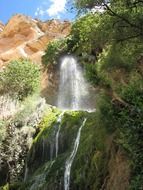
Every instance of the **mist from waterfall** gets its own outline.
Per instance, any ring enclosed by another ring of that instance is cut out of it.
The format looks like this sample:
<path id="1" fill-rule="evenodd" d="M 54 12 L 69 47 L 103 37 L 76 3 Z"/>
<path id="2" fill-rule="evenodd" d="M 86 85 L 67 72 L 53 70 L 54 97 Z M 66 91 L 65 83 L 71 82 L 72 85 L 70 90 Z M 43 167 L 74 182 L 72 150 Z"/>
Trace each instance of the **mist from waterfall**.
<path id="1" fill-rule="evenodd" d="M 60 74 L 59 89 L 57 105 L 60 109 L 67 110 L 84 110 L 88 109 L 89 95 L 88 86 L 84 78 L 82 69 L 79 64 L 78 64 L 76 59 L 72 56 L 66 56 L 62 59 L 60 67 Z"/>

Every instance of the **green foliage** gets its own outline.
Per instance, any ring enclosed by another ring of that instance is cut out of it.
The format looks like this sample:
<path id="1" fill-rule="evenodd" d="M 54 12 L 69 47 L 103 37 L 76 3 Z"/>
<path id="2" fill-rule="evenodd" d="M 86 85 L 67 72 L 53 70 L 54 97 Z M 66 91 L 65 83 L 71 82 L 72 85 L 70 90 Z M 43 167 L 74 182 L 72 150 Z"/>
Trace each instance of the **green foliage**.
<path id="1" fill-rule="evenodd" d="M 96 107 L 97 107 L 96 116 L 96 120 L 97 126 L 100 126 L 102 128 L 106 127 L 108 132 L 115 132 L 113 131 L 119 132 L 118 142 L 126 151 L 129 157 L 131 164 L 131 178 L 130 189 L 134 190 L 138 189 L 142 189 L 143 172 L 142 168 L 143 162 L 142 150 L 143 144 L 142 138 L 143 132 L 143 95 L 142 97 L 143 89 L 143 81 L 141 76 L 136 70 L 129 75 L 129 81 L 127 86 L 126 84 L 119 86 L 117 82 L 118 88 L 118 96 L 122 98 L 126 103 L 126 104 L 117 100 L 113 100 L 110 94 L 109 95 L 109 90 L 106 89 L 106 94 L 101 92 L 98 97 Z"/>
<path id="2" fill-rule="evenodd" d="M 142 189 L 143 172 L 142 168 L 143 162 L 143 156 L 141 151 L 143 146 L 142 138 L 143 132 L 143 109 L 142 109 L 139 107 L 132 107 L 130 111 L 128 108 L 124 109 L 122 109 L 119 113 L 118 121 L 119 121 L 121 128 L 121 138 L 120 142 L 124 148 L 125 148 L 129 155 L 131 160 L 132 160 L 131 165 L 132 170 L 131 181 L 130 189 Z"/>
<path id="3" fill-rule="evenodd" d="M 84 128 L 82 130 L 79 148 L 78 152 L 76 156 L 72 167 L 71 180 L 74 184 L 73 189 L 79 188 L 84 189 L 100 189 L 102 185 L 102 183 L 108 169 L 107 166 L 105 169 L 105 165 L 106 165 L 108 161 L 108 157 L 105 152 L 106 152 L 106 146 L 105 142 L 108 135 L 107 136 L 106 128 L 102 128 L 97 125 L 95 118 L 95 113 L 92 114 L 87 116 L 88 118 Z M 86 164 L 85 162 L 86 159 Z"/>
<path id="4" fill-rule="evenodd" d="M 53 109 L 49 108 L 49 110 L 48 108 L 43 118 L 38 127 L 41 131 L 40 132 L 36 137 L 34 140 L 34 143 L 38 141 L 36 140 L 39 140 L 41 136 L 45 136 L 49 134 L 50 131 L 52 131 L 53 124 L 56 122 L 57 115 L 60 114 L 59 110 L 57 109 Z"/>
<path id="5" fill-rule="evenodd" d="M 25 185 L 26 189 L 30 189 L 32 187 L 39 189 L 43 189 L 45 186 L 51 189 L 59 187 L 59 180 L 62 188 L 64 186 L 63 182 L 63 178 L 65 169 L 65 164 L 67 159 L 71 153 L 73 149 L 73 147 L 78 130 L 82 123 L 84 118 L 87 118 L 85 125 L 82 129 L 81 134 L 80 142 L 76 156 L 72 165 L 71 172 L 71 181 L 70 185 L 71 189 L 82 188 L 83 190 L 90 189 L 99 189 L 102 187 L 103 183 L 108 171 L 108 167 L 107 167 L 109 160 L 109 156 L 107 152 L 110 148 L 110 143 L 105 144 L 111 134 L 108 134 L 106 128 L 98 126 L 95 119 L 95 113 L 91 113 L 76 111 L 69 111 L 65 113 L 63 119 L 62 119 L 59 137 L 59 148 L 58 157 L 54 156 L 52 160 L 47 156 L 50 154 L 51 148 L 52 143 L 55 143 L 55 136 L 58 128 L 57 128 L 55 120 L 55 116 L 57 117 L 57 115 L 52 115 L 46 114 L 47 117 L 52 119 L 46 121 L 46 116 L 44 119 L 41 123 L 43 129 L 42 130 L 34 142 L 30 152 L 28 164 L 29 170 L 29 176 Z"/>
<path id="6" fill-rule="evenodd" d="M 116 109 L 113 107 L 111 97 L 104 92 L 106 91 L 101 91 L 99 95 L 98 94 L 97 103 L 96 119 L 96 123 L 97 122 L 99 126 L 104 127 L 106 127 L 109 132 L 111 131 L 115 131 L 117 129 L 116 126 Z"/>
<path id="7" fill-rule="evenodd" d="M 29 95 L 33 94 L 35 92 L 39 89 L 40 79 L 40 68 L 36 65 L 27 60 L 20 60 L 18 61 L 14 61 L 10 62 L 6 68 L 0 74 L 0 88 L 1 94 L 8 94 L 11 96 L 20 100 L 22 100 Z"/>
<path id="8" fill-rule="evenodd" d="M 29 96 L 22 101 L 22 104 L 19 105 L 20 109 L 17 110 L 17 111 L 12 118 L 12 122 L 19 128 L 24 127 L 22 126 L 27 126 L 36 128 L 37 127 L 45 112 L 48 106 L 46 104 L 45 99 L 41 98 L 40 98 L 39 94 L 35 94 L 31 96 Z"/>
<path id="9" fill-rule="evenodd" d="M 113 0 L 110 1 L 109 0 L 110 4 L 109 6 L 108 1 L 100 0 L 74 0 L 75 4 L 75 7 L 80 11 L 78 12 L 87 11 L 90 9 L 91 9 L 96 6 L 101 6 L 103 7 L 105 11 L 104 12 L 108 14 L 111 19 L 111 22 L 109 23 L 107 18 L 107 22 L 105 23 L 106 27 L 108 24 L 112 24 L 110 29 L 109 27 L 108 30 L 109 32 L 109 29 L 113 35 L 113 32 L 115 36 L 114 37 L 118 40 L 128 39 L 140 36 L 142 36 L 143 29 L 141 26 L 141 24 L 143 21 L 142 13 L 143 9 L 143 3 L 142 1 L 126 0 L 117 0 L 119 1 Z M 121 35 L 124 34 L 123 36 Z"/>
<path id="10" fill-rule="evenodd" d="M 142 14 L 143 8 L 143 2 L 141 1 L 127 0 L 123 0 L 115 1 L 117 0 L 112 0 L 111 3 L 111 5 L 108 11 L 109 11 L 110 14 L 112 10 L 113 16 L 115 16 L 116 17 L 112 19 L 115 21 L 116 21 L 115 26 L 116 30 L 116 34 L 117 36 L 122 33 L 125 34 L 121 37 L 124 39 L 129 39 L 133 37 L 141 37 L 143 28 L 142 29 L 141 24 L 143 20 Z M 117 30 L 118 29 L 120 30 Z"/>
<path id="11" fill-rule="evenodd" d="M 120 139 L 119 141 L 128 153 L 132 164 L 131 165 L 132 172 L 130 189 L 142 189 L 142 181 L 143 177 L 142 164 L 143 157 L 141 152 L 143 145 L 142 141 L 143 105 L 142 92 L 143 94 L 143 84 L 142 71 L 139 67 L 139 60 L 142 56 L 143 42 L 142 37 L 143 31 L 141 26 L 142 18 L 142 8 L 143 10 L 142 2 L 136 2 L 136 6 L 133 1 L 125 1 L 121 0 L 117 1 L 112 0 L 108 11 L 102 14 L 87 14 L 76 21 L 73 25 L 71 33 L 72 51 L 81 56 L 84 61 L 86 70 L 86 76 L 92 84 L 97 85 L 105 89 L 108 96 L 101 95 L 97 104 L 96 121 L 100 126 L 105 127 L 110 131 L 119 130 L 120 132 Z M 90 8 L 90 1 L 78 1 L 77 3 L 78 8 Z M 85 63 L 90 61 L 86 58 L 94 53 L 96 61 L 92 60 L 90 64 Z M 117 93 L 117 99 L 113 100 L 112 94 Z M 102 48 L 102 52 L 99 56 L 98 49 Z"/>
<path id="12" fill-rule="evenodd" d="M 43 177 L 39 179 L 39 185 L 45 185 L 49 187 L 53 186 L 54 182 L 57 178 L 59 179 L 64 176 L 63 175 L 64 170 L 65 160 L 70 153 L 74 142 L 77 131 L 83 120 L 82 114 L 83 115 L 85 114 L 78 112 L 68 112 L 64 114 L 64 117 L 61 123 L 60 123 L 56 120 L 60 113 L 59 110 L 54 110 L 51 112 L 47 112 L 41 123 L 39 128 L 42 128 L 41 132 L 38 135 L 34 140 L 32 147 L 29 153 L 28 160 L 28 166 L 31 170 L 28 172 L 34 171 L 29 176 L 30 180 L 33 180 L 31 185 L 35 184 L 36 185 L 37 178 L 34 176 L 39 176 Z M 57 132 L 57 131 L 59 127 L 61 127 L 59 137 L 59 153 L 57 159 L 55 156 L 55 140 Z M 52 148 L 53 146 L 53 153 L 52 158 L 51 160 Z M 49 168 L 51 164 L 52 169 L 49 169 Z M 55 174 L 57 174 L 57 176 L 55 179 Z M 45 178 L 46 176 L 46 180 L 44 180 Z"/>
<path id="13" fill-rule="evenodd" d="M 42 63 L 46 65 L 51 64 L 56 64 L 60 55 L 61 55 L 67 51 L 67 43 L 66 45 L 67 39 L 58 39 L 60 40 L 55 40 L 49 43 L 46 50 L 45 54 L 42 58 Z"/>
<path id="14" fill-rule="evenodd" d="M 129 80 L 128 86 L 124 85 L 120 86 L 119 94 L 120 96 L 128 104 L 123 104 L 122 102 L 118 102 L 118 100 L 117 99 L 114 103 L 112 100 L 110 96 L 100 94 L 97 104 L 96 121 L 100 126 L 105 127 L 110 131 L 115 131 L 115 130 L 119 131 L 120 136 L 118 138 L 118 143 L 121 144 L 128 154 L 129 158 L 131 161 L 131 178 L 130 189 L 134 190 L 137 189 L 142 189 L 143 172 L 142 168 L 143 162 L 143 158 L 141 150 L 142 150 L 143 144 L 142 138 L 143 132 L 143 95 L 142 97 L 143 89 L 143 83 L 141 79 L 141 77 L 137 72 L 133 72 L 130 77 Z"/>
<path id="15" fill-rule="evenodd" d="M 97 71 L 96 64 L 85 64 L 86 76 L 86 77 L 89 81 L 90 82 L 94 85 L 99 85 L 100 83 L 100 78 Z"/>
<path id="16" fill-rule="evenodd" d="M 93 85 L 97 87 L 109 89 L 111 88 L 111 79 L 110 79 L 108 74 L 106 72 L 102 71 L 101 70 L 100 65 L 95 63 L 96 64 L 89 64 L 85 65 L 86 76 L 89 82 Z"/>
<path id="17" fill-rule="evenodd" d="M 0 190 L 10 190 L 9 185 L 9 184 L 4 185 L 6 186 L 0 187 Z"/>
<path id="18" fill-rule="evenodd" d="M 102 4 L 104 1 L 105 0 L 74 0 L 75 6 L 79 11 L 93 8 L 94 6 L 98 6 Z"/>
<path id="19" fill-rule="evenodd" d="M 81 53 L 83 54 L 85 53 L 90 55 L 92 52 L 93 46 L 95 51 L 96 47 L 98 48 L 97 44 L 96 35 L 96 29 L 98 25 L 100 19 L 100 15 L 96 14 L 88 13 L 90 14 L 88 14 L 84 16 L 79 19 L 73 24 L 71 32 L 73 43 L 72 51 L 76 51 L 76 53 L 81 54 Z"/>
<path id="20" fill-rule="evenodd" d="M 143 53 L 143 29 L 142 25 L 143 19 L 142 15 L 143 9 L 143 1 L 123 0 L 110 0 L 110 5 L 104 4 L 105 11 L 102 13 L 89 13 L 81 17 L 73 24 L 70 37 L 66 42 L 66 50 L 79 56 L 82 63 L 84 63 L 88 80 L 93 84 L 104 89 L 105 93 L 101 93 L 99 98 L 97 101 L 97 106 L 96 119 L 97 125 L 103 128 L 106 127 L 109 133 L 115 131 L 119 133 L 118 141 L 127 152 L 131 161 L 131 167 L 132 168 L 130 189 L 142 189 L 142 185 L 143 171 L 142 172 L 143 159 L 141 151 L 143 147 L 142 139 L 143 129 L 142 131 L 143 115 L 143 100 L 142 96 L 143 92 L 143 78 L 142 67 L 139 60 L 141 60 Z M 106 1 L 78 0 L 80 1 L 75 1 L 76 8 L 80 11 L 87 11 L 96 5 L 100 5 Z M 96 162 L 102 167 L 98 157 L 102 158 L 101 152 L 95 156 Z M 80 172 L 77 170 L 76 183 L 80 183 Z"/>
<path id="21" fill-rule="evenodd" d="M 123 69 L 128 72 L 129 72 L 135 68 L 138 60 L 141 55 L 141 51 L 143 47 L 141 43 L 139 44 L 135 42 L 127 42 L 123 44 L 112 44 L 105 49 L 103 50 L 102 54 L 100 54 L 97 65 L 98 63 L 100 66 L 100 71 L 104 70 L 107 72 L 112 71 L 118 69 Z"/>
<path id="22" fill-rule="evenodd" d="M 105 139 L 109 135 L 118 134 L 118 138 L 116 143 L 124 148 L 128 154 L 131 165 L 131 177 L 130 190 L 142 189 L 143 173 L 142 167 L 143 163 L 143 158 L 142 154 L 143 144 L 142 140 L 143 132 L 143 78 L 142 67 L 139 62 L 143 53 L 143 28 L 142 26 L 143 18 L 142 14 L 143 10 L 142 1 L 126 0 L 111 0 L 110 5 L 104 4 L 105 12 L 101 13 L 88 13 L 80 18 L 73 24 L 70 36 L 68 38 L 54 41 L 49 44 L 43 59 L 44 65 L 55 64 L 60 56 L 65 53 L 74 53 L 79 56 L 82 63 L 84 63 L 87 77 L 92 84 L 104 89 L 104 93 L 101 92 L 97 101 L 97 109 L 96 114 L 89 118 L 81 134 L 81 142 L 73 166 L 71 178 L 75 189 L 88 189 L 89 185 L 93 189 L 100 189 L 104 182 L 108 174 L 107 167 L 110 156 L 108 144 Z M 60 154 L 52 166 L 52 170 L 48 173 L 50 160 L 36 172 L 41 178 L 44 168 L 44 174 L 47 178 L 48 182 L 44 181 L 42 185 L 45 185 L 52 189 L 53 185 L 50 180 L 56 179 L 56 184 L 63 175 L 65 159 L 72 149 L 73 139 L 77 132 L 77 126 L 81 125 L 82 117 L 87 114 L 73 113 L 65 113 L 64 117 L 62 121 L 59 141 L 61 150 Z M 42 130 L 34 141 L 30 157 L 31 161 L 29 165 L 34 171 L 37 164 L 42 165 L 39 153 L 43 154 L 43 145 L 46 150 L 45 158 L 49 153 L 50 146 L 53 142 L 54 129 L 56 131 L 56 119 L 59 111 L 47 113 L 38 127 Z M 87 11 L 96 5 L 101 5 L 104 1 L 83 0 L 75 1 L 76 8 L 82 11 Z M 31 182 L 37 185 L 36 178 Z M 38 162 L 32 165 L 36 158 Z M 42 161 L 45 162 L 44 157 Z M 55 171 L 57 175 L 55 176 Z"/>
<path id="23" fill-rule="evenodd" d="M 120 88 L 120 92 L 119 93 L 122 98 L 131 105 L 142 110 L 143 110 L 143 95 L 142 97 L 143 89 L 143 83 L 142 76 L 137 72 L 139 71 L 135 71 L 133 72 L 129 75 L 129 79 L 128 86 L 124 85 L 123 84 Z"/>

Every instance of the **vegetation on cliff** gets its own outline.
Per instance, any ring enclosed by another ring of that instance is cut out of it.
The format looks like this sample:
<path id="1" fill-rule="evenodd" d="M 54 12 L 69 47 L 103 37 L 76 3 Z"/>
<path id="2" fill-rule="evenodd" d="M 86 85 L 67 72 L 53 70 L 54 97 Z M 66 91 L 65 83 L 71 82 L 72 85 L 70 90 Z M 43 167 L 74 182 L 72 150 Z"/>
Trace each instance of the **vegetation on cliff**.
<path id="1" fill-rule="evenodd" d="M 3 160 L 8 162 L 9 166 L 0 171 L 4 176 L 0 184 L 10 183 L 1 188 L 5 189 L 49 190 L 64 189 L 64 174 L 66 161 L 72 151 L 77 132 L 82 123 L 84 118 L 88 118 L 82 130 L 78 150 L 71 169 L 71 179 L 70 188 L 75 190 L 79 189 L 86 190 L 97 190 L 101 189 L 112 190 L 128 190 L 126 189 L 134 190 L 143 189 L 143 167 L 143 154 L 142 156 L 143 142 L 142 140 L 143 132 L 143 32 L 142 21 L 143 23 L 143 2 L 130 0 L 112 0 L 108 3 L 102 0 L 98 1 L 88 0 L 77 0 L 74 5 L 82 16 L 73 23 L 70 35 L 67 38 L 53 41 L 49 44 L 43 58 L 43 64 L 56 64 L 59 57 L 66 53 L 76 55 L 85 69 L 87 79 L 94 87 L 99 89 L 99 93 L 96 102 L 96 113 L 90 113 L 79 111 L 69 111 L 65 112 L 60 122 L 58 120 L 61 111 L 53 107 L 48 109 L 42 108 L 42 110 L 46 110 L 44 116 L 35 109 L 39 109 L 39 104 L 31 108 L 26 104 L 25 109 L 19 111 L 8 124 L 4 119 L 0 123 L 1 130 L 0 137 L 1 155 L 3 156 Z M 19 62 L 15 61 L 10 64 L 4 71 L 1 76 L 0 80 L 3 80 L 0 84 L 1 91 L 22 100 L 29 95 L 33 94 L 39 85 L 39 70 L 36 66 L 23 61 Z M 24 138 L 17 138 L 19 142 L 13 140 L 14 135 L 19 134 L 23 126 L 34 129 L 34 131 L 30 137 L 32 138 L 32 144 L 27 156 L 25 152 L 21 154 L 16 153 L 17 147 L 23 151 L 27 145 Z M 24 169 L 17 170 L 17 166 L 23 167 L 26 155 L 27 157 L 25 179 L 24 183 L 22 180 Z M 56 155 L 56 135 L 60 127 L 59 138 L 58 155 Z M 38 120 L 36 124 L 31 123 L 33 115 L 29 114 L 35 110 L 38 115 L 34 120 Z M 95 11 L 95 6 L 101 6 L 100 12 Z M 11 150 L 11 143 L 17 142 L 15 147 Z M 7 145 L 9 154 L 3 155 Z M 9 135 L 13 126 L 14 123 L 14 131 Z M 9 155 L 18 155 L 18 157 L 11 156 L 9 161 Z M 27 115 L 31 116 L 28 120 L 27 121 Z M 6 173 L 2 173 L 5 169 Z M 8 171 L 11 174 L 7 175 Z M 24 147 L 20 144 L 23 143 Z M 28 109 L 28 112 L 24 111 Z"/>
<path id="2" fill-rule="evenodd" d="M 77 132 L 79 128 L 82 123 L 84 118 L 88 118 L 81 132 L 80 142 L 78 150 L 71 169 L 71 178 L 70 189 L 81 189 L 85 190 L 90 189 L 98 189 L 106 187 L 107 185 L 111 188 L 110 182 L 112 181 L 112 185 L 114 189 L 118 185 L 118 189 L 123 189 L 127 188 L 128 184 L 129 176 L 130 172 L 128 159 L 127 158 L 125 152 L 118 147 L 117 143 L 113 142 L 116 138 L 116 133 L 109 131 L 105 126 L 101 127 L 96 121 L 96 113 L 91 113 L 76 111 L 69 111 L 65 112 L 61 123 L 58 123 L 56 118 L 60 115 L 59 110 L 52 110 L 46 113 L 43 119 L 40 124 L 41 131 L 35 139 L 28 155 L 27 164 L 28 174 L 26 178 L 25 183 L 16 183 L 10 185 L 10 189 L 35 189 L 39 190 L 41 189 L 46 190 L 47 188 L 52 190 L 61 188 L 64 189 L 64 178 L 65 164 L 67 159 L 72 151 Z M 55 140 L 58 129 L 60 126 L 58 156 L 56 156 L 56 151 Z M 122 172 L 122 176 L 118 175 L 112 179 L 112 175 L 114 175 L 114 169 L 118 173 Z M 107 176 L 111 180 L 106 181 Z M 116 160 L 120 160 L 120 164 L 116 161 Z M 120 180 L 124 181 L 124 183 L 120 183 Z M 112 167 L 114 162 L 114 168 Z"/>
<path id="3" fill-rule="evenodd" d="M 13 61 L 8 64 L 4 69 L 0 71 L 0 177 L 0 186 L 9 183 L 15 182 L 23 179 L 25 163 L 26 156 L 29 148 L 30 148 L 32 141 L 34 135 L 38 129 L 36 128 L 40 121 L 43 116 L 45 107 L 45 101 L 39 97 L 38 93 L 40 88 L 40 70 L 39 66 L 35 65 L 28 60 L 22 60 Z M 8 184 L 5 188 L 9 188 Z"/>
<path id="4" fill-rule="evenodd" d="M 2 71 L 0 73 L 0 95 L 4 95 L 6 94 L 17 99 L 22 100 L 28 96 L 33 94 L 34 93 L 38 90 L 39 90 L 40 84 L 40 70 L 39 66 L 32 63 L 31 61 L 27 60 L 17 60 L 9 63 L 7 67 Z"/>
<path id="5" fill-rule="evenodd" d="M 70 36 L 67 39 L 67 52 L 76 54 L 84 66 L 88 80 L 95 86 L 101 89 L 97 106 L 97 122 L 99 122 L 101 126 L 114 131 L 118 131 L 118 142 L 126 151 L 130 159 L 131 175 L 129 189 L 142 189 L 143 171 L 142 172 L 143 157 L 141 151 L 143 147 L 142 138 L 143 128 L 142 130 L 143 116 L 143 64 L 143 30 L 142 25 L 143 19 L 142 15 L 143 7 L 143 1 L 127 1 L 121 0 L 117 1 L 113 0 L 108 4 L 103 1 L 89 1 L 91 0 L 84 1 L 80 0 L 75 2 L 75 4 L 80 13 L 87 13 L 81 17 L 73 24 Z M 97 5 L 102 5 L 102 12 L 88 11 Z"/>

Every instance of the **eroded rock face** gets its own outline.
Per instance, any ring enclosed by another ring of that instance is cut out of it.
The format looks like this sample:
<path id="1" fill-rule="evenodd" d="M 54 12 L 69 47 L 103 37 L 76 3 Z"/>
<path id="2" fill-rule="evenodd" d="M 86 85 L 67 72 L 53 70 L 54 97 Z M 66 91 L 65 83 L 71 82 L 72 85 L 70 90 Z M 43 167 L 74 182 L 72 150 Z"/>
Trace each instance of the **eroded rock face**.
<path id="1" fill-rule="evenodd" d="M 129 165 L 126 154 L 125 153 L 123 150 L 119 149 L 116 152 L 113 147 L 112 149 L 111 156 L 108 167 L 109 167 L 109 176 L 106 178 L 105 183 L 106 188 L 104 189 L 109 190 L 113 189 L 120 190 L 120 189 L 124 190 L 128 189 L 129 185 L 130 177 L 130 173 L 131 173 Z"/>
<path id="2" fill-rule="evenodd" d="M 2 32 L 4 28 L 4 24 L 0 21 L 0 32 Z"/>
<path id="3" fill-rule="evenodd" d="M 6 65 L 9 61 L 21 58 L 28 58 L 37 63 L 41 63 L 41 57 L 43 54 L 48 42 L 49 42 L 54 39 L 62 38 L 69 34 L 70 28 L 70 23 L 66 21 L 62 22 L 58 20 L 52 20 L 45 22 L 39 21 L 26 16 L 17 14 L 17 15 L 13 16 L 5 26 L 0 22 L 0 66 Z"/>
<path id="4" fill-rule="evenodd" d="M 37 64 L 41 64 L 41 58 L 48 43 L 53 40 L 63 38 L 69 34 L 71 26 L 71 23 L 67 21 L 52 20 L 44 22 L 40 21 L 41 20 L 36 20 L 26 16 L 17 14 L 18 15 L 13 16 L 5 26 L 0 22 L 0 70 L 10 62 L 8 61 L 24 58 L 32 60 L 33 62 Z M 47 93 L 47 88 L 48 90 L 50 85 L 51 87 L 51 83 L 49 79 L 50 78 L 52 73 L 46 72 L 45 69 L 42 69 L 42 75 L 41 79 L 42 93 L 43 91 Z M 42 95 L 45 96 L 45 94 Z"/>

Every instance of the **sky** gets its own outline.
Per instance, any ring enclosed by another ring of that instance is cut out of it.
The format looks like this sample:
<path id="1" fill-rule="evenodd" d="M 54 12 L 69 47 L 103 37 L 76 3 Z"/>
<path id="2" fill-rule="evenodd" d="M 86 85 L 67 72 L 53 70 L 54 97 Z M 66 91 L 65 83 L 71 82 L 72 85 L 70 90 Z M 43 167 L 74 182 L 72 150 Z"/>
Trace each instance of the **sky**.
<path id="1" fill-rule="evenodd" d="M 73 20 L 75 16 L 75 13 L 70 11 L 70 10 L 69 6 L 67 2 L 69 0 L 0 0 L 0 21 L 1 21 L 6 24 L 11 17 L 12 16 L 18 13 L 18 14 L 22 14 L 43 20 L 47 20 L 55 18 L 57 19 L 66 20 Z"/>

